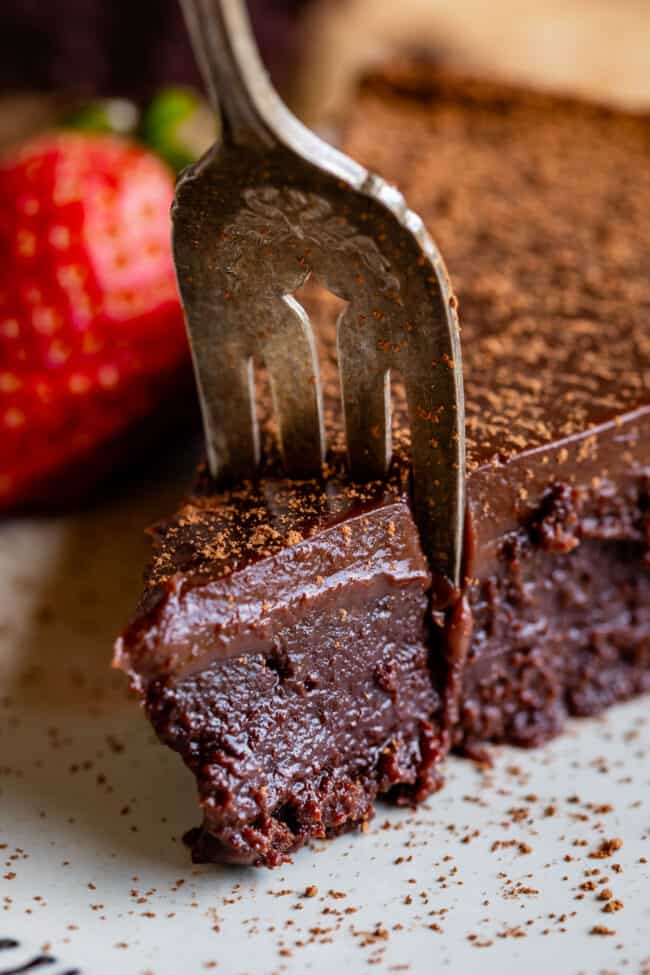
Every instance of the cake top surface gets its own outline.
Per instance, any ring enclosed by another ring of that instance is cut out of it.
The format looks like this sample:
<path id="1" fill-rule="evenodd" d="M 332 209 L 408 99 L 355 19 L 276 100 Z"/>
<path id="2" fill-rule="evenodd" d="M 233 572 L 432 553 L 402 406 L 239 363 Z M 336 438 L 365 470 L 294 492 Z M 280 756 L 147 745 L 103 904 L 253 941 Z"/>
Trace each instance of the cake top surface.
<path id="1" fill-rule="evenodd" d="M 148 572 L 149 586 L 159 584 L 175 573 L 217 576 L 226 574 L 269 557 L 285 547 L 297 544 L 312 535 L 376 508 L 397 503 L 406 505 L 408 468 L 405 462 L 394 464 L 388 480 L 360 485 L 348 479 L 341 458 L 336 465 L 327 470 L 325 481 L 293 481 L 277 475 L 263 479 L 258 485 L 246 484 L 216 493 L 207 473 L 202 469 L 191 496 L 172 519 L 153 528 L 156 541 L 154 556 Z"/>
<path id="2" fill-rule="evenodd" d="M 486 83 L 457 80 L 437 74 L 431 67 L 412 64 L 388 70 L 366 82 L 349 113 L 343 147 L 346 152 L 400 187 L 412 208 L 422 216 L 444 256 L 459 303 L 466 383 L 469 470 L 579 433 L 650 401 L 650 116 L 631 116 L 587 103 Z"/>
<path id="3" fill-rule="evenodd" d="M 468 467 L 471 493 L 472 472 L 485 467 L 504 468 L 510 459 L 563 440 L 582 436 L 592 428 L 650 403 L 650 117 L 632 116 L 585 103 L 506 87 L 441 76 L 428 66 L 408 65 L 387 70 L 365 82 L 349 113 L 343 140 L 343 150 L 397 185 L 424 220 L 445 257 L 460 305 L 467 404 Z M 335 302 L 322 294 L 307 306 L 319 332 L 326 415 L 335 460 L 324 482 L 292 483 L 273 476 L 257 485 L 219 493 L 204 475 L 176 517 L 160 527 L 148 582 L 156 585 L 177 571 L 219 573 L 264 558 L 360 509 L 405 495 L 407 437 L 399 404 L 396 412 L 398 461 L 387 485 L 354 486 L 342 473 L 342 443 L 335 360 Z"/>

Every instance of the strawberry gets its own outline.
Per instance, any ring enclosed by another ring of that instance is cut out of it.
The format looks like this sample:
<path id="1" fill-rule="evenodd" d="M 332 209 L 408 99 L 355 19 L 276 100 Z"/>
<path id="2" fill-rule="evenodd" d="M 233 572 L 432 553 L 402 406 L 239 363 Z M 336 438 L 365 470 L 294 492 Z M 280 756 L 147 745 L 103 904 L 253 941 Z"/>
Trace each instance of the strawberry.
<path id="1" fill-rule="evenodd" d="M 173 174 L 160 160 L 131 142 L 113 136 L 63 133 L 45 135 L 25 145 L 0 164 L 0 510 L 80 498 L 128 452 L 131 439 L 146 432 L 151 416 L 161 418 L 160 407 L 179 404 L 180 391 L 187 389 L 189 355 L 171 256 L 169 210 L 173 195 Z"/>

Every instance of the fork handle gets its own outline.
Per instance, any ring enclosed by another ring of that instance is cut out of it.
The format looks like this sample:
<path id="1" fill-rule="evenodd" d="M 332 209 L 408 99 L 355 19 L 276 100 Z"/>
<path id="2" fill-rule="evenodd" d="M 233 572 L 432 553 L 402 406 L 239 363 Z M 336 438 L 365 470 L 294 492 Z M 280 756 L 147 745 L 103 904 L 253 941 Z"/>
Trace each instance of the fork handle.
<path id="1" fill-rule="evenodd" d="M 259 55 L 243 0 L 180 0 L 181 5 L 196 58 L 214 108 L 222 114 L 224 139 L 242 145 L 269 150 L 278 144 L 276 130 L 279 113 L 289 113 L 273 89 Z"/>
<path id="2" fill-rule="evenodd" d="M 259 55 L 244 0 L 180 0 L 194 52 L 213 106 L 222 116 L 222 139 L 227 144 L 234 144 L 264 151 L 282 146 L 355 188 L 373 192 L 374 182 L 364 168 L 325 142 L 300 122 L 286 106 L 273 87 Z"/>

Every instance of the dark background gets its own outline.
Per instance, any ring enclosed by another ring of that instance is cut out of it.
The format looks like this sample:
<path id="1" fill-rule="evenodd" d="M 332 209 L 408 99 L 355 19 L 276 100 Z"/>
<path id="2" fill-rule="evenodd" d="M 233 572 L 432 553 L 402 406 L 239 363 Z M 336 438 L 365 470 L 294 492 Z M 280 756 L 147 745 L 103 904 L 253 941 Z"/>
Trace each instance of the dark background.
<path id="1" fill-rule="evenodd" d="M 124 94 L 146 99 L 160 85 L 168 83 L 199 83 L 177 0 L 0 0 L 0 92 L 69 90 L 85 94 Z M 309 0 L 249 0 L 249 6 L 263 55 L 277 82 L 282 85 L 290 70 L 299 12 Z"/>

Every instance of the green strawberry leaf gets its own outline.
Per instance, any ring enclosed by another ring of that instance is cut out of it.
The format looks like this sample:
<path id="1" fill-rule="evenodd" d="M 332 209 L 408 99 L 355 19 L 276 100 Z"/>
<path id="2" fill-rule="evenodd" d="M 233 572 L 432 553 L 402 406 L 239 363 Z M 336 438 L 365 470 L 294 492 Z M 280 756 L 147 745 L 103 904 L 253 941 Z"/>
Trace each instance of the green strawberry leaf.
<path id="1" fill-rule="evenodd" d="M 152 101 L 143 114 L 138 132 L 140 140 L 164 159 L 178 172 L 198 159 L 218 137 L 219 122 L 205 100 L 191 88 L 171 87 L 162 90 Z"/>

